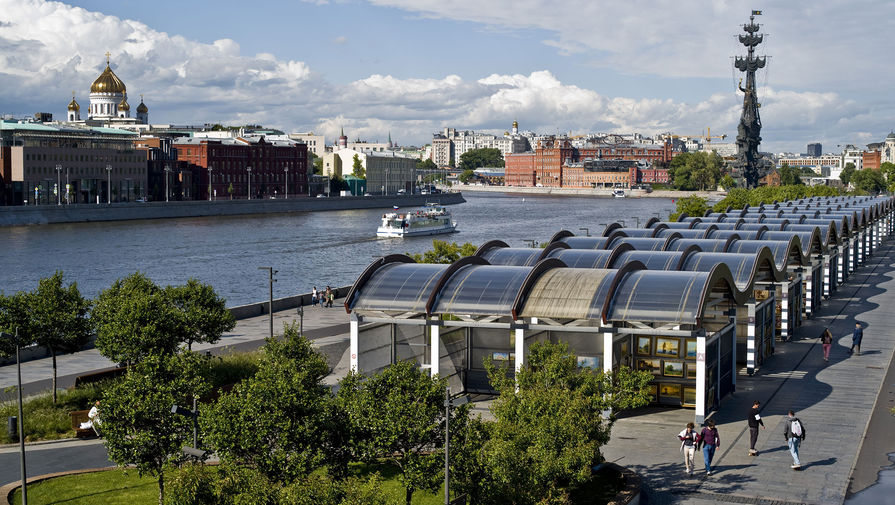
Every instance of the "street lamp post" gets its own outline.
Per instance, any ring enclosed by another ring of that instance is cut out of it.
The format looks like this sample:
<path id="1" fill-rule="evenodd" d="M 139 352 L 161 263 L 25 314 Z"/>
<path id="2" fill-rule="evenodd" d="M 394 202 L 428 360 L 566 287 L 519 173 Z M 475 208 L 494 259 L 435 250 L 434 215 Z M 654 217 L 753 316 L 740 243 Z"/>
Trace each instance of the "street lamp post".
<path id="1" fill-rule="evenodd" d="M 57 172 L 57 205 L 61 205 L 61 175 L 62 165 L 57 164 L 55 168 Z"/>
<path id="2" fill-rule="evenodd" d="M 165 175 L 165 201 L 169 203 L 169 183 L 168 185 L 169 174 L 171 171 L 171 169 L 169 165 L 165 165 L 164 169 Z"/>
<path id="3" fill-rule="evenodd" d="M 585 231 L 587 237 L 588 236 L 589 238 L 589 229 L 586 227 L 582 227 L 578 229 L 584 231 Z"/>
<path id="4" fill-rule="evenodd" d="M 248 179 L 248 184 L 247 199 L 251 200 L 251 183 L 252 169 L 249 165 L 249 167 L 247 167 Z"/>
<path id="5" fill-rule="evenodd" d="M 5 339 L 14 339 L 16 354 L 17 376 L 18 408 L 18 420 L 17 418 L 19 443 L 22 498 L 22 505 L 27 505 L 26 467 L 24 437 L 23 402 L 21 380 L 21 371 L 20 346 L 18 334 L 18 328 L 16 328 L 15 336 L 0 331 L 0 340 Z"/>
<path id="6" fill-rule="evenodd" d="M 278 271 L 273 269 L 272 267 L 258 267 L 258 269 L 263 270 L 267 270 L 269 274 L 269 303 L 268 307 L 269 317 L 269 334 L 270 338 L 273 338 L 273 313 L 272 309 L 273 295 L 273 283 L 277 281 L 274 276 Z"/>
<path id="7" fill-rule="evenodd" d="M 207 170 L 208 170 L 208 177 L 209 181 L 208 188 L 208 200 L 212 202 L 212 167 L 210 164 Z"/>
<path id="8" fill-rule="evenodd" d="M 445 492 L 445 505 L 450 505 L 449 476 L 450 472 L 450 468 L 449 464 L 450 460 L 449 453 L 449 431 L 450 409 L 453 406 L 459 406 L 469 402 L 469 396 L 463 396 L 451 399 L 450 388 L 448 385 L 445 389 L 445 400 L 444 404 L 445 408 L 445 486 L 444 484 Z"/>
<path id="9" fill-rule="evenodd" d="M 69 173 L 69 169 L 70 168 L 66 167 L 66 201 L 67 205 L 70 204 L 70 192 Z"/>
<path id="10" fill-rule="evenodd" d="M 112 167 L 109 163 L 108 165 L 107 163 L 106 168 L 108 176 L 107 183 L 107 203 L 111 205 L 111 175 Z"/>
<path id="11" fill-rule="evenodd" d="M 285 174 L 285 188 L 284 199 L 288 199 L 288 176 L 289 168 L 285 166 L 284 170 Z"/>

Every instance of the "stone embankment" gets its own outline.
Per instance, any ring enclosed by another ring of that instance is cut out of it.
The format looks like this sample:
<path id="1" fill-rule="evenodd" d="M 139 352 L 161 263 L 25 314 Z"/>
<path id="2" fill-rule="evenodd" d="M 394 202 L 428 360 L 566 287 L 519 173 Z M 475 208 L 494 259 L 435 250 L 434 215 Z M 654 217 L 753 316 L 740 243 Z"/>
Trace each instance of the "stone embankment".
<path id="1" fill-rule="evenodd" d="M 568 188 L 534 187 L 490 186 L 468 185 L 459 184 L 453 187 L 462 192 L 483 192 L 562 196 L 574 196 L 613 197 L 612 188 Z M 631 198 L 639 198 L 643 197 L 677 199 L 692 196 L 699 196 L 715 202 L 725 197 L 727 193 L 723 191 L 692 191 L 656 190 L 649 192 L 638 189 L 625 189 L 626 197 Z"/>
<path id="2" fill-rule="evenodd" d="M 429 202 L 445 204 L 457 204 L 465 201 L 459 191 L 435 195 L 389 195 L 311 198 L 305 196 L 286 199 L 193 201 L 134 203 L 21 206 L 0 207 L 0 226 L 21 226 L 41 224 L 133 220 L 281 213 L 384 208 L 390 208 L 394 205 L 407 206 L 419 206 Z"/>

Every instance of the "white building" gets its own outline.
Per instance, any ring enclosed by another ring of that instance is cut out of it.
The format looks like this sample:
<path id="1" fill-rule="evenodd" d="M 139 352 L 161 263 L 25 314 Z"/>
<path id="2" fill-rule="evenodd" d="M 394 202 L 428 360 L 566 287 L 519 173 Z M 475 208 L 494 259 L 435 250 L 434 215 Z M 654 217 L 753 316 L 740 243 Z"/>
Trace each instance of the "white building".
<path id="1" fill-rule="evenodd" d="M 881 153 L 880 158 L 881 163 L 887 162 L 891 163 L 895 163 L 895 132 L 888 135 L 880 149 Z"/>
<path id="2" fill-rule="evenodd" d="M 110 53 L 106 52 L 107 66 L 92 84 L 90 90 L 88 112 L 86 120 L 81 118 L 80 106 L 73 93 L 71 102 L 67 105 L 67 122 L 94 127 L 98 126 L 103 127 L 122 128 L 130 130 L 143 130 L 148 129 L 148 109 L 142 98 L 136 109 L 136 117 L 131 117 L 130 106 L 127 100 L 127 89 L 124 83 L 112 70 L 110 66 Z"/>
<path id="3" fill-rule="evenodd" d="M 844 168 L 849 163 L 853 163 L 856 171 L 863 169 L 863 151 L 853 145 L 849 144 L 842 150 L 841 157 L 841 167 Z"/>
<path id="4" fill-rule="evenodd" d="M 326 151 L 325 135 L 316 135 L 312 132 L 306 132 L 302 133 L 292 133 L 288 135 L 290 139 L 303 142 L 308 145 L 308 151 L 313 153 L 316 157 L 323 157 Z"/>
<path id="5" fill-rule="evenodd" d="M 448 166 L 452 160 L 456 163 L 463 154 L 471 150 L 489 148 L 497 149 L 503 154 L 524 152 L 530 149 L 532 145 L 529 138 L 523 133 L 519 133 L 518 122 L 513 121 L 512 131 L 504 132 L 503 136 L 485 133 L 478 133 L 474 131 L 458 131 L 453 128 L 446 128 L 441 132 L 433 135 L 431 159 L 439 166 Z"/>
<path id="6" fill-rule="evenodd" d="M 817 156 L 785 154 L 778 157 L 777 166 L 779 167 L 785 164 L 792 167 L 809 168 L 819 175 L 825 177 L 838 178 L 844 165 L 842 162 L 842 157 L 838 155 L 829 154 Z"/>

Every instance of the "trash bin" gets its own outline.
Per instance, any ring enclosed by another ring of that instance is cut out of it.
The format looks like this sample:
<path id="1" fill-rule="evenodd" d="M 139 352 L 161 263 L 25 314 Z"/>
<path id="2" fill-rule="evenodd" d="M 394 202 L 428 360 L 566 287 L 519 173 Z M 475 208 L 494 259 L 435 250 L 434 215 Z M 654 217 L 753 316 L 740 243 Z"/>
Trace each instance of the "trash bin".
<path id="1" fill-rule="evenodd" d="M 8 416 L 7 431 L 8 435 L 11 440 L 18 441 L 18 436 L 17 429 L 18 425 L 16 416 Z"/>

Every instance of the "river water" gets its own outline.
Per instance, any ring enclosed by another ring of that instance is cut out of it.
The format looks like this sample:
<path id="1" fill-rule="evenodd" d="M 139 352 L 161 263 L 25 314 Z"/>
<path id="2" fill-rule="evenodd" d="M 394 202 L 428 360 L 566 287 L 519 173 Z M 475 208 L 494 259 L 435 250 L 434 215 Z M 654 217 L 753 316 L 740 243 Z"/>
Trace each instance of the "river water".
<path id="1" fill-rule="evenodd" d="M 433 237 L 377 239 L 375 233 L 383 210 L 369 209 L 327 212 L 64 224 L 0 228 L 0 290 L 6 294 L 35 288 L 39 279 L 51 275 L 57 269 L 64 271 L 66 283 L 75 281 L 84 295 L 92 297 L 119 278 L 140 270 L 159 285 L 180 284 L 192 277 L 211 284 L 230 306 L 265 300 L 268 296 L 268 274 L 257 267 L 270 266 L 277 270 L 274 298 L 309 292 L 312 287 L 350 285 L 374 257 L 395 253 L 418 253 L 431 249 Z M 622 219 L 629 226 L 642 225 L 646 219 L 659 215 L 664 219 L 674 206 L 671 200 L 659 198 L 628 199 L 583 197 L 520 195 L 467 192 L 466 203 L 449 206 L 460 232 L 434 237 L 442 240 L 479 245 L 488 240 L 500 239 L 515 247 L 526 246 L 526 240 L 545 241 L 562 228 L 581 234 L 588 233 L 578 228 L 586 227 L 594 235 L 607 223 Z"/>

